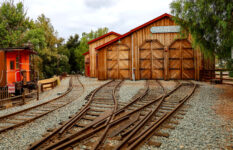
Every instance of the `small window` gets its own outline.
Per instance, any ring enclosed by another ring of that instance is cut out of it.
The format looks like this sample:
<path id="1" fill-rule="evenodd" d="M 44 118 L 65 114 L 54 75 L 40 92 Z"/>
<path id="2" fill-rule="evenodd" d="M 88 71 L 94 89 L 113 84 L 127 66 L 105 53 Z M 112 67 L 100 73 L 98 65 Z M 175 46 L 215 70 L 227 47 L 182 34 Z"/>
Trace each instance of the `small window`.
<path id="1" fill-rule="evenodd" d="M 10 69 L 13 70 L 15 69 L 14 62 L 15 61 L 10 61 Z"/>
<path id="2" fill-rule="evenodd" d="M 19 69 L 19 57 L 16 57 L 16 69 Z"/>

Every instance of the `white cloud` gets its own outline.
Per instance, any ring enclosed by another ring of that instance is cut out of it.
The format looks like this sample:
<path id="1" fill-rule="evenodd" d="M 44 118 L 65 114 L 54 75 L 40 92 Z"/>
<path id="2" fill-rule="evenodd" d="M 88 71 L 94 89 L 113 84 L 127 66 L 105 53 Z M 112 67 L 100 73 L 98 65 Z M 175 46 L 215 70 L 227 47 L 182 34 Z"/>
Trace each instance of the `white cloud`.
<path id="1" fill-rule="evenodd" d="M 171 0 L 113 0 L 24 0 L 25 7 L 28 11 L 28 15 L 35 20 L 40 14 L 44 13 L 46 17 L 49 17 L 55 29 L 59 32 L 59 36 L 61 36 L 67 39 L 71 35 L 77 33 L 80 35 L 84 32 L 88 32 L 92 29 L 94 30 L 100 27 L 108 27 L 112 31 L 122 34 L 164 13 L 170 13 L 169 4 L 173 1 Z M 19 1 L 21 0 L 16 0 L 16 2 Z"/>

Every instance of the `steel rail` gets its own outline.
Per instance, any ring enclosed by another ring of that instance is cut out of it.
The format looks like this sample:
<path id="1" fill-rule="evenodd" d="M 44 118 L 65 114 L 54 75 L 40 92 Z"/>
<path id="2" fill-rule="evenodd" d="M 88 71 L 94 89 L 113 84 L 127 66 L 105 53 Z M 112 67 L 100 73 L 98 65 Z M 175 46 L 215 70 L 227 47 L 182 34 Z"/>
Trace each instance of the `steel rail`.
<path id="1" fill-rule="evenodd" d="M 73 90 L 73 83 L 72 85 L 73 75 L 70 79 L 69 83 L 69 87 L 65 93 L 55 98 L 43 103 L 33 106 L 23 110 L 19 111 L 3 116 L 0 117 L 0 120 L 3 120 L 9 117 L 12 117 L 17 115 L 34 109 L 44 105 L 48 104 L 57 100 L 64 97 L 65 96 Z M 71 101 L 69 102 L 64 104 L 48 111 L 41 114 L 39 114 L 36 116 L 32 118 L 26 120 L 22 122 L 20 122 L 17 124 L 12 125 L 7 127 L 0 130 L 0 134 L 1 133 L 6 131 L 20 126 L 35 120 L 52 112 L 60 108 L 65 106 L 66 105 L 67 105 L 73 101 Z M 79 82 L 81 85 L 81 82 L 78 77 L 77 75 L 77 77 Z"/>

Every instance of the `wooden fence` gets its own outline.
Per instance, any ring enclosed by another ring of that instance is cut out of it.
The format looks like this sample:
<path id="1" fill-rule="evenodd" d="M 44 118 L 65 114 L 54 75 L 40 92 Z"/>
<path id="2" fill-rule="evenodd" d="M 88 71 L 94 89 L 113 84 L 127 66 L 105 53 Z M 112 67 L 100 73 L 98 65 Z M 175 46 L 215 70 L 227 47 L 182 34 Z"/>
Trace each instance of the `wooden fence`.
<path id="1" fill-rule="evenodd" d="M 233 78 L 229 76 L 229 71 L 231 70 L 223 69 L 215 69 L 213 70 L 202 70 L 201 72 L 201 76 L 202 80 L 207 81 L 218 81 L 220 83 L 226 84 L 233 85 Z"/>
<path id="2" fill-rule="evenodd" d="M 3 99 L 11 97 L 10 96 L 10 94 L 8 92 L 8 87 L 7 86 L 5 87 L 0 87 L 0 99 Z"/>
<path id="3" fill-rule="evenodd" d="M 58 82 L 59 81 L 55 80 L 51 82 L 43 83 L 41 85 L 41 91 L 44 92 L 44 90 L 48 88 L 52 88 L 52 89 L 57 86 Z"/>

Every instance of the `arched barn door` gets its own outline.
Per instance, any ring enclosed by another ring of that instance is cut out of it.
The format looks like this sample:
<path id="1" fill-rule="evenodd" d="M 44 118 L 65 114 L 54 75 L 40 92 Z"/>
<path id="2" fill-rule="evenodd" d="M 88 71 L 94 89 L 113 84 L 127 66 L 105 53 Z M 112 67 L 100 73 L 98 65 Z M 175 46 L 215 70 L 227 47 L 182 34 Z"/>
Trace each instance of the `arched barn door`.
<path id="1" fill-rule="evenodd" d="M 185 39 L 180 40 L 180 39 L 176 40 L 169 46 L 169 78 L 172 79 L 193 79 L 195 78 L 194 73 L 195 75 L 194 60 L 194 51 L 189 41 Z"/>
<path id="2" fill-rule="evenodd" d="M 109 79 L 129 79 L 130 77 L 130 61 L 129 57 L 130 49 L 127 45 L 123 44 L 114 44 L 114 45 L 109 47 L 107 50 L 107 75 Z"/>
<path id="3" fill-rule="evenodd" d="M 164 79 L 164 46 L 157 40 L 147 40 L 139 47 L 139 51 L 140 69 L 140 78 L 143 79 Z"/>

